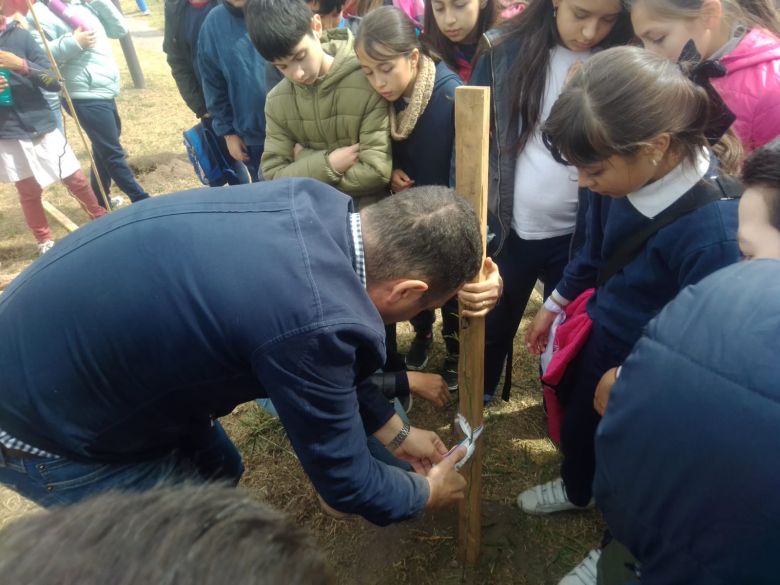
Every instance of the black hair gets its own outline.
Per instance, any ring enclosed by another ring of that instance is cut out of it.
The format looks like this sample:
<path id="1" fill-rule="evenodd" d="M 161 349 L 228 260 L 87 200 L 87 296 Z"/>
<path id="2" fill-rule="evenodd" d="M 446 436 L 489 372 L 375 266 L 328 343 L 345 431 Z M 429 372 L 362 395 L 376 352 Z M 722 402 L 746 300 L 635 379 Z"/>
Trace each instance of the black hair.
<path id="1" fill-rule="evenodd" d="M 249 37 L 256 49 L 265 60 L 271 62 L 291 56 L 295 48 L 299 44 L 306 34 L 312 34 L 312 10 L 303 0 L 249 0 L 245 8 L 245 20 Z"/>
<path id="2" fill-rule="evenodd" d="M 316 14 L 323 16 L 328 16 L 336 12 L 340 12 L 342 11 L 346 0 L 319 0 L 317 10 L 313 11 Z M 315 0 L 309 0 L 308 4 L 312 4 Z"/>
<path id="3" fill-rule="evenodd" d="M 212 484 L 205 486 L 163 487 L 140 493 L 108 492 L 70 506 L 55 508 L 11 522 L 0 534 L 0 573 L 4 582 L 31 585 L 62 583 L 129 585 L 139 584 L 172 585 L 256 585 L 335 585 L 335 579 L 310 536 L 285 515 L 265 504 L 255 501 L 240 489 Z"/>
<path id="4" fill-rule="evenodd" d="M 433 8 L 433 0 L 425 0 L 422 41 L 430 54 L 435 56 L 442 61 L 452 70 L 458 72 L 458 67 L 456 60 L 455 44 L 442 33 L 435 19 Z M 476 26 L 477 34 L 477 44 L 479 44 L 484 33 L 496 24 L 498 17 L 497 0 L 486 0 L 486 5 L 480 9 Z M 476 57 L 471 62 L 476 61 Z"/>
<path id="5" fill-rule="evenodd" d="M 496 44 L 498 45 L 518 39 L 520 43 L 508 75 L 511 85 L 511 119 L 520 122 L 520 134 L 517 140 L 516 153 L 521 151 L 536 130 L 540 121 L 543 98 L 547 81 L 551 50 L 561 42 L 557 28 L 555 12 L 552 3 L 548 0 L 532 0 L 524 10 L 501 25 L 502 33 Z M 622 10 L 611 31 L 596 47 L 604 48 L 627 43 L 633 36 L 628 11 Z"/>
<path id="6" fill-rule="evenodd" d="M 742 180 L 746 187 L 765 187 L 763 193 L 768 212 L 770 224 L 776 229 L 780 230 L 780 137 L 754 151 L 745 161 L 742 174 Z"/>
<path id="7" fill-rule="evenodd" d="M 379 61 L 400 56 L 407 55 L 416 49 L 425 54 L 423 47 L 416 33 L 416 29 L 410 18 L 401 10 L 393 6 L 383 6 L 374 10 L 363 18 L 355 39 L 355 49 L 360 48 L 369 58 Z"/>
<path id="8" fill-rule="evenodd" d="M 433 299 L 453 293 L 476 275 L 481 266 L 482 252 L 482 239 L 475 212 L 469 203 L 449 188 L 441 186 L 423 186 L 411 188 L 363 209 L 361 213 L 365 250 L 367 280 L 374 282 L 384 282 L 399 279 L 418 279 L 429 285 L 425 295 Z"/>

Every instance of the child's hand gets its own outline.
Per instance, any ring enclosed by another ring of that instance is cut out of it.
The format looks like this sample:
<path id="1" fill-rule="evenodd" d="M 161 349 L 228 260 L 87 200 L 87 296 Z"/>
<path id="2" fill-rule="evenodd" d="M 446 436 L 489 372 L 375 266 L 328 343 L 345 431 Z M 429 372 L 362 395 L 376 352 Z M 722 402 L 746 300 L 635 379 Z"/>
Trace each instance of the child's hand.
<path id="1" fill-rule="evenodd" d="M 73 37 L 83 50 L 94 47 L 96 43 L 96 36 L 94 31 L 88 31 L 83 29 L 80 27 L 73 32 Z"/>
<path id="2" fill-rule="evenodd" d="M 617 379 L 617 367 L 607 370 L 600 380 L 596 388 L 594 399 L 594 409 L 603 417 L 606 410 L 612 388 Z"/>
<path id="3" fill-rule="evenodd" d="M 496 264 L 488 256 L 483 265 L 484 281 L 477 283 L 469 283 L 463 286 L 458 292 L 458 298 L 462 306 L 461 315 L 465 317 L 483 317 L 495 307 L 503 291 L 503 281 Z"/>
<path id="4" fill-rule="evenodd" d="M 555 319 L 556 314 L 542 306 L 537 313 L 531 325 L 526 334 L 525 340 L 527 350 L 534 355 L 539 355 L 543 353 L 547 345 L 550 329 Z"/>
<path id="5" fill-rule="evenodd" d="M 415 182 L 401 169 L 394 169 L 391 176 L 390 186 L 393 193 L 398 193 L 412 186 Z"/>
<path id="6" fill-rule="evenodd" d="M 17 71 L 21 70 L 24 66 L 24 60 L 13 53 L 6 51 L 0 51 L 0 68 L 5 68 L 10 70 Z"/>
<path id="7" fill-rule="evenodd" d="M 452 400 L 446 383 L 441 375 L 435 374 L 409 371 L 407 374 L 410 390 L 413 393 L 441 408 L 447 405 Z"/>
<path id="8" fill-rule="evenodd" d="M 245 161 L 249 160 L 246 146 L 242 139 L 237 135 L 226 135 L 225 137 L 227 146 L 231 157 L 237 161 Z"/>
<path id="9" fill-rule="evenodd" d="M 304 146 L 299 143 L 296 143 L 293 149 L 293 156 L 294 160 L 297 160 L 300 154 L 304 149 Z"/>
<path id="10" fill-rule="evenodd" d="M 343 174 L 357 162 L 359 155 L 360 146 L 357 142 L 356 144 L 346 147 L 337 148 L 328 155 L 328 159 L 333 170 L 338 173 Z"/>
<path id="11" fill-rule="evenodd" d="M 20 12 L 16 12 L 8 18 L 13 21 L 17 22 L 18 27 L 28 31 L 28 24 L 26 19 Z"/>

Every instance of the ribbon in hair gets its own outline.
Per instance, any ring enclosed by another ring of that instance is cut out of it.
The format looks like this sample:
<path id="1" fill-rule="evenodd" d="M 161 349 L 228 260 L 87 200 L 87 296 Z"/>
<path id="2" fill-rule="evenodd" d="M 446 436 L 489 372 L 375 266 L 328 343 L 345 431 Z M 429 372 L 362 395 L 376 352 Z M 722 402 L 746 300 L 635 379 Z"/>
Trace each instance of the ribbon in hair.
<path id="1" fill-rule="evenodd" d="M 730 110 L 710 81 L 713 78 L 725 76 L 727 72 L 726 67 L 718 60 L 703 60 L 692 39 L 686 43 L 677 61 L 678 65 L 683 72 L 692 82 L 701 87 L 707 92 L 710 104 L 710 115 L 705 135 L 711 145 L 717 143 L 723 136 L 736 119 L 736 115 Z"/>

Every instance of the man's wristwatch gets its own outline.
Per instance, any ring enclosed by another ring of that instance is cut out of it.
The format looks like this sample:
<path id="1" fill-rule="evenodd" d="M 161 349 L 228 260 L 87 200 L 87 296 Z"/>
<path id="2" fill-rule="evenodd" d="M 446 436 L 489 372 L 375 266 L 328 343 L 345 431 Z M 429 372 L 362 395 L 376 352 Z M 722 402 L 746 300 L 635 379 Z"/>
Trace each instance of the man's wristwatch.
<path id="1" fill-rule="evenodd" d="M 408 436 L 411 428 L 409 422 L 404 422 L 402 428 L 392 441 L 385 446 L 391 452 L 398 448 Z"/>

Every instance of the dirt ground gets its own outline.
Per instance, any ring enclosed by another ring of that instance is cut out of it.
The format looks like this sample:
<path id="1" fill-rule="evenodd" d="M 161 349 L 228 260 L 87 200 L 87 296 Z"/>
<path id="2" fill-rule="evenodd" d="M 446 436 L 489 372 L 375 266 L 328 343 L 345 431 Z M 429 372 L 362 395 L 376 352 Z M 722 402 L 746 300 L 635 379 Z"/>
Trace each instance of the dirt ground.
<path id="1" fill-rule="evenodd" d="M 313 490 L 304 475 L 278 422 L 251 404 L 241 406 L 223 422 L 243 453 L 247 470 L 241 486 L 289 513 L 316 536 L 342 583 L 376 585 L 474 583 L 553 585 L 598 543 L 603 526 L 596 512 L 566 514 L 542 519 L 521 514 L 514 503 L 518 491 L 558 475 L 559 454 L 546 435 L 534 361 L 518 346 L 515 354 L 513 394 L 509 402 L 496 401 L 485 409 L 483 485 L 483 523 L 481 561 L 475 569 L 464 569 L 457 561 L 457 511 L 449 510 L 426 514 L 416 520 L 385 528 L 375 527 L 360 519 L 336 520 L 321 512 Z M 115 53 L 123 68 L 123 88 L 118 103 L 123 122 L 123 143 L 140 181 L 153 196 L 199 186 L 181 145 L 181 132 L 195 123 L 194 117 L 180 99 L 161 51 L 162 1 L 151 0 L 152 18 L 137 17 L 135 4 L 124 3 L 134 34 L 147 85 L 145 90 L 134 89 L 116 44 Z M 0 185 L 0 278 L 21 271 L 37 257 L 35 243 L 24 224 L 14 189 L 9 185 Z M 414 425 L 436 430 L 448 444 L 454 441 L 450 425 L 455 413 L 454 405 L 439 411 L 417 400 L 410 415 Z M 6 489 L 0 488 L 0 527 L 36 507 Z M 86 221 L 85 215 L 61 187 L 48 188 L 46 197 L 79 224 Z M 66 118 L 69 140 L 87 169 L 85 151 L 71 122 Z M 443 343 L 438 338 L 430 369 L 435 370 L 441 364 Z M 410 340 L 409 326 L 400 326 L 399 337 L 402 351 Z M 57 240 L 67 232 L 52 222 Z M 538 298 L 530 304 L 529 315 L 538 308 Z"/>

